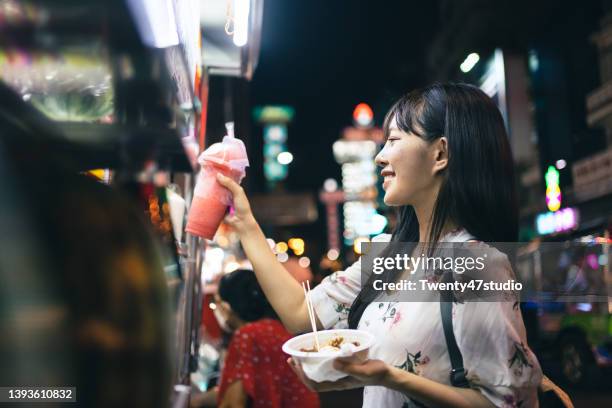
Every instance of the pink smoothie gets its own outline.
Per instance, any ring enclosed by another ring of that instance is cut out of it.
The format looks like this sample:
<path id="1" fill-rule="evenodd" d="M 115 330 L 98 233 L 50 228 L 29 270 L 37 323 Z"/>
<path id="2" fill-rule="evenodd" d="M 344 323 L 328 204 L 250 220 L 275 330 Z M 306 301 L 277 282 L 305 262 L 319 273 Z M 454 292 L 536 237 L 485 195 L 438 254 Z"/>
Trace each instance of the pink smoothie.
<path id="1" fill-rule="evenodd" d="M 223 141 L 212 145 L 202 153 L 198 160 L 203 167 L 198 177 L 189 213 L 186 231 L 198 236 L 208 239 L 212 239 L 225 215 L 227 209 L 231 202 L 231 193 L 217 182 L 216 177 L 219 172 L 232 178 L 239 183 L 245 175 L 245 168 L 249 165 L 245 147 L 242 141 L 233 137 L 228 129 L 229 136 L 224 137 Z"/>

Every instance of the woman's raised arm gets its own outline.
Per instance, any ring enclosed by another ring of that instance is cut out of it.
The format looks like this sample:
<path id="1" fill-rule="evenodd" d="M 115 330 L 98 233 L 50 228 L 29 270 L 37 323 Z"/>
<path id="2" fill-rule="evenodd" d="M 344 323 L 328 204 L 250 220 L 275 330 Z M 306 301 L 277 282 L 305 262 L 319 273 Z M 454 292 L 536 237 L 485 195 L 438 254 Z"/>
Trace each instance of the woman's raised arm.
<path id="1" fill-rule="evenodd" d="M 253 216 L 248 200 L 242 187 L 230 178 L 219 174 L 218 181 L 231 192 L 233 196 L 234 214 L 225 219 L 238 232 L 245 253 L 252 265 L 258 280 L 267 298 L 287 329 L 293 333 L 309 331 L 311 327 L 304 295 L 302 287 L 285 269 L 271 250 L 261 229 Z M 321 326 L 318 321 L 317 326 Z"/>

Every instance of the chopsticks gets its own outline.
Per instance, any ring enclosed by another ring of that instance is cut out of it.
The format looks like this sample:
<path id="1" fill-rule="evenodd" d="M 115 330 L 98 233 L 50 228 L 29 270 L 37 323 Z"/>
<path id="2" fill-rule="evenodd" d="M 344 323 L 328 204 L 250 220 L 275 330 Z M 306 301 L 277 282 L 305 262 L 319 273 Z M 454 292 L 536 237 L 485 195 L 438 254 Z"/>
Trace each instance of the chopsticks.
<path id="1" fill-rule="evenodd" d="M 316 350 L 319 351 L 320 349 L 320 345 L 318 337 L 318 334 L 316 326 L 316 321 L 313 307 L 311 302 L 309 298 L 310 289 L 310 285 L 308 279 L 305 285 L 302 281 L 302 285 L 304 292 L 306 302 L 309 316 L 314 335 L 315 339 Z"/>

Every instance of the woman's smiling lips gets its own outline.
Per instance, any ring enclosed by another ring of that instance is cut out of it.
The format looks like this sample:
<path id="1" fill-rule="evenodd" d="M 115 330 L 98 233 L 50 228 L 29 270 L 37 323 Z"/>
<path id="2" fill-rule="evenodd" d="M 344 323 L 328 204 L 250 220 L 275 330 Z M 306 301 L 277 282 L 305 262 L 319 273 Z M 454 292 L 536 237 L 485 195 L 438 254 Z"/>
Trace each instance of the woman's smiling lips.
<path id="1" fill-rule="evenodd" d="M 385 191 L 388 185 L 395 176 L 395 173 L 392 171 L 388 169 L 383 169 L 381 172 L 381 176 L 384 177 L 383 188 Z"/>

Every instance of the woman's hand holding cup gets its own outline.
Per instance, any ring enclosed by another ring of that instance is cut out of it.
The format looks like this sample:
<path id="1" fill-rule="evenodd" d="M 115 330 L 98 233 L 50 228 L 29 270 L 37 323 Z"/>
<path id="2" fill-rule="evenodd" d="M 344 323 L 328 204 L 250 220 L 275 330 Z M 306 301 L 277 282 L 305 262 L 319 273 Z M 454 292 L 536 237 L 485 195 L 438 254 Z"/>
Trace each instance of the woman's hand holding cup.
<path id="1" fill-rule="evenodd" d="M 257 224 L 252 212 L 248 199 L 242 187 L 231 178 L 219 173 L 217 175 L 217 180 L 219 183 L 230 191 L 233 197 L 233 214 L 228 215 L 224 220 L 231 226 L 241 235 L 257 227 Z"/>

